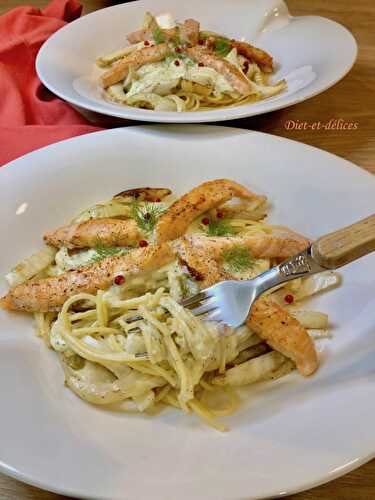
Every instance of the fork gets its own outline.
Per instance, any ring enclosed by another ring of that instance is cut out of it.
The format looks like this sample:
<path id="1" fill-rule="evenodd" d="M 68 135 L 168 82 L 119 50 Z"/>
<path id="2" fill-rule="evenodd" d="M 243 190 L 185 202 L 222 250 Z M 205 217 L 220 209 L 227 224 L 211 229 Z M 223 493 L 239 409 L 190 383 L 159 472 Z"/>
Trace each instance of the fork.
<path id="1" fill-rule="evenodd" d="M 337 269 L 375 250 L 375 214 L 344 228 L 321 237 L 315 241 L 305 250 L 284 261 L 279 265 L 261 274 L 250 280 L 237 281 L 231 280 L 218 283 L 183 301 L 182 305 L 187 308 L 196 316 L 205 315 L 204 320 L 222 322 L 233 328 L 241 326 L 246 320 L 253 304 L 264 292 L 291 280 L 312 275 L 324 271 Z"/>

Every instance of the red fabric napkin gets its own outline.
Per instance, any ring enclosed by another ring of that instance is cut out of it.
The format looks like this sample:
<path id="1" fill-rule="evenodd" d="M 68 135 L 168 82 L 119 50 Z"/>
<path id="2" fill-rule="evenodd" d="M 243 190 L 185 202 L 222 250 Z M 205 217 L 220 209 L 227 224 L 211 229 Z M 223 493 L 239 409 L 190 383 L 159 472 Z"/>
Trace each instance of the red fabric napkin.
<path id="1" fill-rule="evenodd" d="M 0 17 L 0 166 L 5 163 L 33 150 L 54 142 L 101 129 L 92 125 L 67 103 L 49 94 L 38 79 L 35 69 L 35 58 L 43 42 L 52 34 L 67 23 L 79 17 L 83 7 L 75 0 L 54 0 L 43 10 L 28 6 L 22 6 L 14 9 Z"/>

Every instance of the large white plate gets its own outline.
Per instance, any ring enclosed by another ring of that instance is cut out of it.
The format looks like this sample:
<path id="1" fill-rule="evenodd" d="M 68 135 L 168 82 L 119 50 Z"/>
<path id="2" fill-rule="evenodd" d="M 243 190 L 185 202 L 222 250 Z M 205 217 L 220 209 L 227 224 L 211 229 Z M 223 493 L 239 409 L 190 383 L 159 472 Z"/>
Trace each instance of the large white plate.
<path id="1" fill-rule="evenodd" d="M 321 357 L 322 364 L 319 372 L 308 380 L 294 374 L 277 382 L 250 388 L 239 414 L 227 419 L 231 432 L 219 434 L 193 417 L 169 410 L 156 417 L 113 413 L 85 404 L 63 386 L 63 375 L 56 358 L 34 335 L 30 316 L 0 312 L 0 391 L 1 397 L 0 456 L 1 470 L 22 480 L 48 489 L 92 499 L 145 500 L 234 500 L 272 496 L 307 488 L 341 475 L 372 457 L 375 451 L 374 417 L 375 413 L 375 255 L 370 255 L 343 270 L 344 282 L 342 287 L 315 300 L 311 305 L 329 313 L 335 337 L 326 344 Z M 40 247 L 43 232 L 64 222 L 81 209 L 124 189 L 143 185 L 170 186 L 178 194 L 205 180 L 218 177 L 230 177 L 269 197 L 273 203 L 272 219 L 313 237 L 352 222 L 374 211 L 375 179 L 349 162 L 308 146 L 269 135 L 235 129 L 209 126 L 183 126 L 179 128 L 150 126 L 114 130 L 82 136 L 36 151 L 0 169 L 2 255 L 0 269 L 1 276 L 21 258 Z"/>
<path id="2" fill-rule="evenodd" d="M 283 0 L 193 0 L 177 2 L 173 0 L 141 0 L 104 9 L 83 17 L 60 30 L 47 41 L 39 52 L 36 64 L 38 74 L 43 83 L 57 95 L 78 106 L 107 115 L 136 120 L 163 122 L 193 123 L 225 120 L 255 115 L 279 109 L 305 100 L 329 88 L 342 78 L 351 68 L 356 58 L 357 48 L 354 38 L 344 27 L 330 20 L 315 16 L 291 17 Z M 270 52 L 279 66 L 273 80 L 287 78 L 289 89 L 278 96 L 253 104 L 223 109 L 200 112 L 159 112 L 138 109 L 105 101 L 97 84 L 94 68 L 95 59 L 99 56 L 122 47 L 126 42 L 126 34 L 137 29 L 146 9 L 158 14 L 169 11 L 178 19 L 194 17 L 200 20 L 202 27 L 234 37 L 248 40 Z"/>

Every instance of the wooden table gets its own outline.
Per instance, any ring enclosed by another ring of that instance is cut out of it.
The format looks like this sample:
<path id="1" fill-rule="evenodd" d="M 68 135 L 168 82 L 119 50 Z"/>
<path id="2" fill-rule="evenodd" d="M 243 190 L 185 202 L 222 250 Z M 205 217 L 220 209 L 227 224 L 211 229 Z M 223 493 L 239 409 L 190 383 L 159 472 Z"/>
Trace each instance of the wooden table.
<path id="1" fill-rule="evenodd" d="M 229 124 L 239 127 L 263 131 L 297 140 L 320 148 L 348 159 L 375 174 L 375 0 L 358 0 L 354 3 L 347 0 L 287 0 L 291 13 L 298 15 L 312 14 L 326 16 L 343 24 L 353 33 L 359 43 L 359 58 L 351 73 L 334 87 L 320 95 L 296 106 L 264 115 L 235 121 Z M 355 471 L 337 480 L 309 491 L 292 496 L 293 500 L 369 500 L 375 498 L 375 459 Z M 0 475 L 0 499 L 5 500 L 60 500 L 67 498 L 37 489 Z M 358 129 L 349 131 L 339 130 L 287 130 L 287 121 L 312 123 L 340 119 L 358 124 Z M 0 9 L 1 14 L 16 6 L 26 3 L 41 7 L 47 4 L 47 0 L 30 0 L 26 2 L 19 0 L 1 0 Z M 80 0 L 84 5 L 84 13 L 121 2 L 106 0 Z"/>

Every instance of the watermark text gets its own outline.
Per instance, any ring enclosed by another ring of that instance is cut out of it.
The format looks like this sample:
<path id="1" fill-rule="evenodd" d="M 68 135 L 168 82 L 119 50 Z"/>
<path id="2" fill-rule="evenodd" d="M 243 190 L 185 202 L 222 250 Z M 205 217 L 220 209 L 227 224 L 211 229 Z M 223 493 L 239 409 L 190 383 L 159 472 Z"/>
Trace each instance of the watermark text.
<path id="1" fill-rule="evenodd" d="M 329 121 L 323 122 L 321 121 L 313 122 L 298 120 L 287 120 L 284 125 L 286 130 L 324 130 L 328 131 L 332 130 L 334 131 L 341 130 L 345 131 L 350 130 L 357 130 L 359 125 L 357 122 L 346 121 L 340 118 L 341 119 L 330 119 Z"/>

